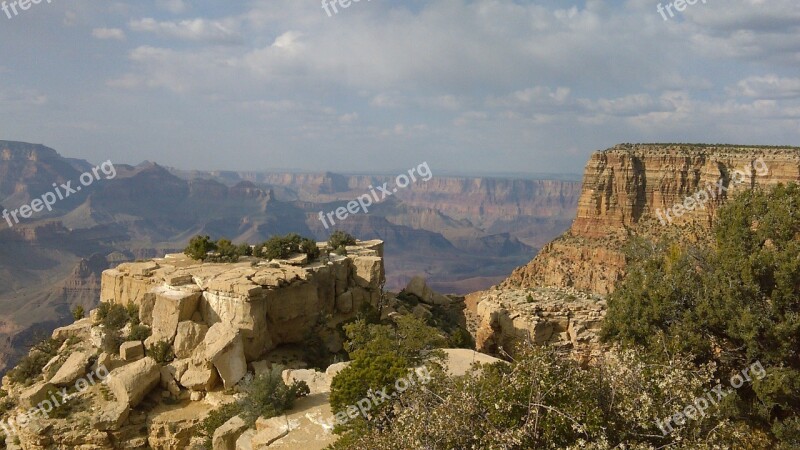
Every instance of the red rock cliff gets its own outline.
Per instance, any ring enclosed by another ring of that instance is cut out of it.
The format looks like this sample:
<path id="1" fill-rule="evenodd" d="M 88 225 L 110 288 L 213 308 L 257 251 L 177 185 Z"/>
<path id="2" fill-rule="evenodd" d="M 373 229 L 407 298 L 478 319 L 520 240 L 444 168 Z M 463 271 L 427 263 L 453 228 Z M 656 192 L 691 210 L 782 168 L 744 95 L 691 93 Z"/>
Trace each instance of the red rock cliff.
<path id="1" fill-rule="evenodd" d="M 750 188 L 800 180 L 800 148 L 688 145 L 624 144 L 593 154 L 587 165 L 576 218 L 568 232 L 546 246 L 532 262 L 517 269 L 500 286 L 504 288 L 544 286 L 571 287 L 600 294 L 608 294 L 624 273 L 625 259 L 621 250 L 629 234 L 637 234 L 654 237 L 667 233 L 680 233 L 687 236 L 698 236 L 709 231 L 719 206 L 732 196 Z M 687 204 L 680 216 L 675 213 L 675 205 Z"/>

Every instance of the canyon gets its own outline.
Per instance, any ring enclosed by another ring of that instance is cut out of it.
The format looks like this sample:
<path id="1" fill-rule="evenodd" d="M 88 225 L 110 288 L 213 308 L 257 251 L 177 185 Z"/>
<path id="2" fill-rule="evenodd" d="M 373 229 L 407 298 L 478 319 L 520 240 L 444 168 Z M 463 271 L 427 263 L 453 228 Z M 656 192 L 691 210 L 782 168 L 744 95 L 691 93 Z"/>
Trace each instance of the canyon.
<path id="1" fill-rule="evenodd" d="M 77 265 L 63 264 L 62 294 L 76 299 L 92 294 L 105 304 L 134 306 L 140 322 L 153 330 L 150 338 L 123 343 L 118 355 L 102 351 L 109 334 L 96 308 L 86 318 L 56 329 L 51 336 L 63 343 L 47 366 L 24 386 L 4 377 L 3 386 L 15 403 L 31 407 L 49 387 L 73 380 L 99 364 L 109 369 L 111 398 L 98 387 L 80 395 L 84 404 L 103 407 L 72 413 L 79 427 L 61 419 L 38 420 L 19 433 L 27 448 L 46 448 L 50 445 L 81 445 L 87 448 L 200 448 L 191 430 L 205 414 L 230 400 L 230 389 L 245 377 L 281 364 L 284 381 L 303 380 L 311 386 L 311 398 L 283 416 L 258 421 L 252 429 L 230 419 L 214 433 L 215 448 L 318 448 L 335 440 L 318 419 L 329 414 L 330 381 L 347 363 L 323 366 L 321 371 L 307 368 L 309 338 L 331 353 L 343 350 L 339 325 L 354 318 L 362 307 L 378 308 L 385 322 L 409 315 L 425 320 L 443 311 L 473 335 L 477 351 L 448 349 L 447 371 L 461 374 L 470 361 L 498 362 L 491 357 L 513 354 L 516 345 L 527 343 L 563 349 L 585 366 L 603 357 L 608 349 L 599 338 L 609 294 L 626 273 L 626 245 L 639 237 L 654 241 L 669 237 L 697 243 L 707 242 L 717 213 L 727 200 L 747 190 L 800 181 L 800 148 L 659 144 L 623 144 L 593 154 L 587 164 L 572 227 L 547 245 L 528 263 L 515 269 L 506 279 L 489 289 L 479 288 L 465 296 L 438 294 L 434 284 L 412 275 L 400 294 L 382 291 L 391 275 L 389 241 L 367 239 L 347 248 L 347 256 L 329 254 L 325 242 L 318 243 L 324 254 L 316 261 L 243 259 L 236 263 L 200 263 L 180 254 L 145 256 L 151 252 L 169 253 L 165 248 L 139 247 L 135 263 L 122 250 L 82 259 Z M 380 219 L 386 235 L 417 242 L 415 258 L 423 258 L 450 247 L 486 254 L 485 261 L 540 239 L 521 226 L 519 235 L 479 234 L 477 230 L 501 229 L 511 223 L 504 214 L 561 214 L 559 205 L 572 191 L 553 182 L 529 181 L 516 188 L 530 195 L 550 198 L 522 201 L 493 181 L 452 179 L 429 191 L 425 188 L 379 205 L 380 213 L 353 219 L 353 230 L 370 234 Z M 241 237 L 294 226 L 311 232 L 315 207 L 340 205 L 382 178 L 325 174 L 242 175 L 216 174 L 234 185 L 182 173 L 180 178 L 157 165 L 121 169 L 135 176 L 175 177 L 169 188 L 196 207 L 194 192 L 202 192 L 203 204 L 216 206 L 215 214 L 244 210 L 241 198 L 256 203 L 277 216 L 254 215 L 236 225 Z M 102 237 L 94 243 L 104 252 L 115 227 L 109 223 L 81 229 L 66 225 L 100 217 L 72 212 L 61 219 L 5 232 L 6 245 L 35 248 L 44 241 L 68 251 L 75 240 Z M 669 224 L 658 219 L 657 211 L 673 208 L 709 185 L 724 187 L 701 207 L 689 208 Z M 161 364 L 151 357 L 158 342 L 171 343 L 177 360 Z M 132 220 L 127 232 L 154 235 L 154 224 Z M 225 220 L 203 224 L 202 232 L 234 230 Z M 418 230 L 407 236 L 385 224 L 401 227 L 423 226 L 437 231 Z M 100 192 L 91 199 L 101 205 L 111 199 Z M 414 258 L 404 262 L 408 274 L 414 273 Z M 3 323 L 10 334 L 17 329 L 13 321 Z M 268 179 L 275 187 L 265 190 L 258 186 Z M 448 203 L 438 189 L 458 200 Z M 122 207 L 108 202 L 101 211 Z"/>
<path id="2" fill-rule="evenodd" d="M 78 304 L 90 309 L 98 303 L 101 271 L 125 262 L 150 259 L 181 250 L 192 236 L 202 234 L 255 243 L 274 235 L 296 232 L 324 241 L 329 233 L 316 218 L 319 211 L 339 207 L 367 191 L 369 186 L 389 181 L 389 175 L 353 175 L 328 173 L 206 172 L 168 168 L 146 161 L 136 166 L 114 163 L 118 175 L 57 203 L 53 213 L 10 227 L 0 222 L 0 367 L 15 360 L 28 344 L 70 320 L 70 310 Z M 423 275 L 439 291 L 463 294 L 484 289 L 503 280 L 510 271 L 533 258 L 539 248 L 568 228 L 578 203 L 580 183 L 562 178 L 553 180 L 434 176 L 430 181 L 413 184 L 365 213 L 348 218 L 341 229 L 366 240 L 381 239 L 385 244 L 386 289 L 401 290 L 414 276 Z M 82 160 L 63 157 L 51 148 L 36 144 L 0 141 L 0 205 L 13 209 L 52 189 L 52 184 L 75 180 L 94 165 Z"/>

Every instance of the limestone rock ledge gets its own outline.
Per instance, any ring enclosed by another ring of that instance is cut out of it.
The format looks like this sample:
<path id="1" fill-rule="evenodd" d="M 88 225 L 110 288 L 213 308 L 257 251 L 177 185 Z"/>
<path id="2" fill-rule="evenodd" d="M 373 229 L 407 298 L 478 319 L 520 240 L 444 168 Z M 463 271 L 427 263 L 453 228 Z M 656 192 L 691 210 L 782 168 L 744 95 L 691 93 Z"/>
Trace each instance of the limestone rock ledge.
<path id="1" fill-rule="evenodd" d="M 368 241 L 349 248 L 347 258 L 332 254 L 327 258 L 300 267 L 279 261 L 266 262 L 244 257 L 237 263 L 200 263 L 181 254 L 175 254 L 151 261 L 123 264 L 102 274 L 101 301 L 125 305 L 131 303 L 139 307 L 141 322 L 152 327 L 153 336 L 149 343 L 160 341 L 174 343 L 178 330 L 194 332 L 195 328 L 223 323 L 241 334 L 247 363 L 283 344 L 302 343 L 309 331 L 322 321 L 334 323 L 351 317 L 365 303 L 377 306 L 385 278 L 382 241 Z M 181 355 L 189 354 L 184 335 L 178 338 Z M 326 342 L 330 349 L 336 351 L 341 342 Z"/>

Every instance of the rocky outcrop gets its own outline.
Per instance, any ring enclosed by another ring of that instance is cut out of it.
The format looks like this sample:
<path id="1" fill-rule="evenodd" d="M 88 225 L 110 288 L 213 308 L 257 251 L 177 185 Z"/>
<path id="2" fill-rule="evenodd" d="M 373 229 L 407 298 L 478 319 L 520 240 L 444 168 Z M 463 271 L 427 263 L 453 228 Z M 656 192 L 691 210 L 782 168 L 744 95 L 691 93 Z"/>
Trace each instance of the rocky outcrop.
<path id="1" fill-rule="evenodd" d="M 315 261 L 265 261 L 247 257 L 236 263 L 200 263 L 180 254 L 143 262 L 125 263 L 102 274 L 101 302 L 138 307 L 139 321 L 152 329 L 146 341 L 132 340 L 120 343 L 118 338 L 131 339 L 134 320 L 119 330 L 106 328 L 97 310 L 90 311 L 89 317 L 55 330 L 51 336 L 62 343 L 55 356 L 50 356 L 40 375 L 34 376 L 25 387 L 5 377 L 2 386 L 19 410 L 5 414 L 23 414 L 62 392 L 80 390 L 69 397 L 70 420 L 39 416 L 5 441 L 19 440 L 24 449 L 66 448 L 148 448 L 171 449 L 196 448 L 197 438 L 192 428 L 219 404 L 235 399 L 237 386 L 249 373 L 271 370 L 287 355 L 276 349 L 285 344 L 302 344 L 317 332 L 322 344 L 337 351 L 342 348 L 337 325 L 354 317 L 365 304 L 376 306 L 381 299 L 384 277 L 382 241 L 370 241 L 347 247 L 348 256 L 328 255 L 323 246 L 323 256 Z M 308 380 L 319 400 L 327 398 L 333 374 L 302 370 L 287 375 L 287 380 Z M 222 430 L 216 445 L 231 449 L 242 433 L 241 424 L 230 424 L 231 430 Z M 264 429 L 254 430 L 248 444 L 263 447 L 273 440 Z M 106 374 L 102 384 L 90 379 L 89 369 Z M 305 367 L 302 352 L 287 367 Z"/>
<path id="2" fill-rule="evenodd" d="M 536 288 L 534 289 L 494 291 L 485 292 L 477 306 L 477 313 L 481 320 L 477 331 L 476 342 L 477 351 L 492 354 L 507 352 L 512 353 L 517 346 L 532 345 L 551 345 L 574 350 L 574 354 L 586 361 L 599 354 L 601 349 L 598 334 L 606 309 L 606 302 L 599 297 L 567 288 Z"/>
<path id="3" fill-rule="evenodd" d="M 163 341 L 173 343 L 179 333 L 179 323 L 190 321 L 197 325 L 183 324 L 178 351 L 185 357 L 195 342 L 186 342 L 188 327 L 210 327 L 217 323 L 225 323 L 240 333 L 247 362 L 252 361 L 281 344 L 301 343 L 322 317 L 331 316 L 337 320 L 345 319 L 365 303 L 377 305 L 385 276 L 382 257 L 383 246 L 381 241 L 370 241 L 348 248 L 348 257 L 333 255 L 323 263 L 318 261 L 301 267 L 245 259 L 235 264 L 200 264 L 180 254 L 141 263 L 127 263 L 103 273 L 101 300 L 124 305 L 131 303 L 139 307 L 141 321 L 154 327 L 150 342 Z"/>
<path id="4" fill-rule="evenodd" d="M 737 193 L 760 186 L 766 186 L 800 180 L 800 152 L 795 148 L 749 147 L 739 146 L 647 145 L 623 144 L 594 154 L 587 165 L 577 215 L 569 232 L 546 246 L 528 265 L 519 268 L 499 286 L 506 289 L 540 286 L 569 287 L 601 294 L 610 293 L 624 274 L 625 260 L 622 249 L 630 234 L 637 234 L 652 237 L 678 232 L 683 239 L 705 239 L 720 206 Z M 676 205 L 686 205 L 678 208 L 680 215 L 674 213 Z M 686 198 L 695 198 L 703 202 L 693 201 Z M 703 191 L 709 194 L 706 201 Z"/>

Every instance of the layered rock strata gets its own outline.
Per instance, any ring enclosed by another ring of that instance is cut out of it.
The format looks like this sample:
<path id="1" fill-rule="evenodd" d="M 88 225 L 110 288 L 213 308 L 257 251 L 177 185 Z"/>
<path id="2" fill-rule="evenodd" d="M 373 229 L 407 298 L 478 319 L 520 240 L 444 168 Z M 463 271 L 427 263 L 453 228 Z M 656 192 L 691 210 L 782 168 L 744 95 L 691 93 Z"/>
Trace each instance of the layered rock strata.
<path id="1" fill-rule="evenodd" d="M 800 180 L 800 148 L 689 145 L 624 144 L 593 154 L 587 165 L 576 218 L 568 232 L 548 245 L 527 265 L 519 268 L 501 284 L 500 288 L 513 288 L 541 286 L 569 287 L 601 294 L 610 293 L 624 274 L 625 260 L 622 250 L 629 235 L 636 234 L 657 238 L 664 234 L 678 234 L 684 239 L 703 239 L 708 232 L 720 207 L 729 198 L 745 190 Z"/>

